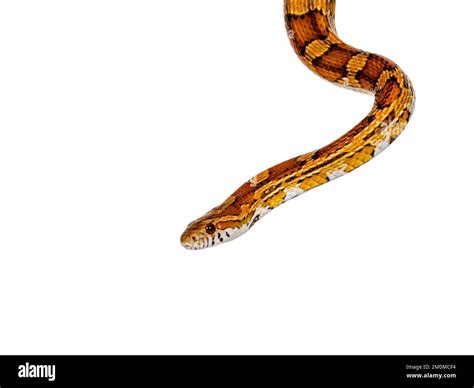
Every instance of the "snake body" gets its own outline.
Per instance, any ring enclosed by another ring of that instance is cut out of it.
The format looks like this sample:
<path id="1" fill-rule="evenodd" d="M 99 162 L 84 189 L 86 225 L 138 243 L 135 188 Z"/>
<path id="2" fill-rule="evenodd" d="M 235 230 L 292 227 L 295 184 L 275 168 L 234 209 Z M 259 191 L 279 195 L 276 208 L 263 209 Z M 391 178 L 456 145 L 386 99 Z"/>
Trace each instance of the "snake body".
<path id="1" fill-rule="evenodd" d="M 181 244 L 188 249 L 202 249 L 232 240 L 246 232 L 262 217 L 281 204 L 309 190 L 349 173 L 372 159 L 389 146 L 406 127 L 415 106 L 415 94 L 411 82 L 399 66 L 387 58 L 354 48 L 346 44 L 338 37 L 335 26 L 335 0 L 285 0 L 284 5 L 286 26 L 291 43 L 298 56 L 307 67 L 323 78 L 338 85 L 375 95 L 375 103 L 369 114 L 357 125 L 337 140 L 322 148 L 291 159 L 261 172 L 245 183 L 221 204 L 190 224 L 181 237 Z"/>

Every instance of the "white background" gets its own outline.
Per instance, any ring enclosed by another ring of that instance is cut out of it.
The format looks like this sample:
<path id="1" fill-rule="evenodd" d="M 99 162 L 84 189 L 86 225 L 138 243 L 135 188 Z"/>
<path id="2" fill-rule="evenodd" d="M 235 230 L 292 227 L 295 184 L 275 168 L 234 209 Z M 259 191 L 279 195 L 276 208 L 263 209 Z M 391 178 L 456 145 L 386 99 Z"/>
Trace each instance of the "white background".
<path id="1" fill-rule="evenodd" d="M 474 353 L 474 282 L 472 153 L 472 1 L 456 1 L 447 10 L 445 1 L 338 0 L 337 31 L 349 44 L 390 57 L 410 75 L 417 92 L 417 110 L 405 133 L 379 158 L 345 177 L 308 193 L 274 211 L 241 239 L 209 250 L 193 252 L 182 249 L 178 238 L 188 223 L 222 201 L 249 177 L 281 161 L 325 145 L 358 123 L 373 105 L 371 97 L 341 89 L 317 78 L 300 63 L 287 41 L 280 0 L 80 1 L 1 1 L 0 10 L 0 352 L 6 354 L 446 354 Z"/>

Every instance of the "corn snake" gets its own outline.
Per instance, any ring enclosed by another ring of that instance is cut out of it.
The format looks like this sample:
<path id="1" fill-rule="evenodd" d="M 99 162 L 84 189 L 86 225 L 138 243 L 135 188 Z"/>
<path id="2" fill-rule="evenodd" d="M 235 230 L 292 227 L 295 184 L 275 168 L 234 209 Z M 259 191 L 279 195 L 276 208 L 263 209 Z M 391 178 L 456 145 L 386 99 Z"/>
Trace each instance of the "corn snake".
<path id="1" fill-rule="evenodd" d="M 188 225 L 181 237 L 181 244 L 188 249 L 203 249 L 232 240 L 242 235 L 271 210 L 309 190 L 349 173 L 372 159 L 388 147 L 405 128 L 413 112 L 415 103 L 415 93 L 411 82 L 398 65 L 384 57 L 354 48 L 346 44 L 338 37 L 335 26 L 335 0 L 284 0 L 285 22 L 291 43 L 297 55 L 308 68 L 321 77 L 340 86 L 375 95 L 374 106 L 367 116 L 351 130 L 325 147 L 291 159 L 261 172 L 245 183 L 221 204 Z"/>

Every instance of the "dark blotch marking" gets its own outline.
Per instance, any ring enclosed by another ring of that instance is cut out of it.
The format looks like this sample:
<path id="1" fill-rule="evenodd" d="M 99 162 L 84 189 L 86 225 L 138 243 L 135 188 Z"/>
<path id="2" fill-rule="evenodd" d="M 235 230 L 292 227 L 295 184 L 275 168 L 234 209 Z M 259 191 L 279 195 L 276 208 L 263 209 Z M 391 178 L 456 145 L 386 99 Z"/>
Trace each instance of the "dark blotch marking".
<path id="1" fill-rule="evenodd" d="M 369 91 L 374 91 L 377 84 L 379 78 L 383 72 L 395 69 L 396 67 L 395 63 L 394 63 L 388 59 L 378 56 L 374 54 L 370 54 L 367 59 L 366 63 L 363 69 L 358 72 L 356 78 L 359 82 L 363 88 Z"/>
<path id="2" fill-rule="evenodd" d="M 307 45 L 316 40 L 324 40 L 330 35 L 326 18 L 319 10 L 313 10 L 303 15 L 294 15 L 288 14 L 285 19 L 288 32 L 293 30 L 294 34 L 292 41 L 292 44 L 295 50 L 299 55 L 304 56 Z"/>
<path id="3" fill-rule="evenodd" d="M 376 97 L 376 104 L 379 109 L 383 109 L 389 107 L 395 99 L 396 100 L 400 95 L 401 91 L 398 81 L 395 77 L 391 77 L 393 78 L 388 79 L 386 83 L 379 92 Z"/>
<path id="4" fill-rule="evenodd" d="M 255 217 L 254 218 L 249 226 L 249 229 L 251 229 L 254 225 L 260 218 L 260 215 L 258 215 Z"/>

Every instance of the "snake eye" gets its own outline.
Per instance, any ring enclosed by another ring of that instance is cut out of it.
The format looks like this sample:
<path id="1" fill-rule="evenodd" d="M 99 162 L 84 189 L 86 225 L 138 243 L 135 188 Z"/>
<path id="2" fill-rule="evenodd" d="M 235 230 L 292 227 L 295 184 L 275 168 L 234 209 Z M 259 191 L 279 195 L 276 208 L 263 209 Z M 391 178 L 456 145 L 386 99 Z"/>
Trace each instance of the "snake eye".
<path id="1" fill-rule="evenodd" d="M 207 225 L 206 225 L 205 229 L 208 234 L 213 234 L 216 230 L 216 228 L 214 224 L 210 223 Z"/>

